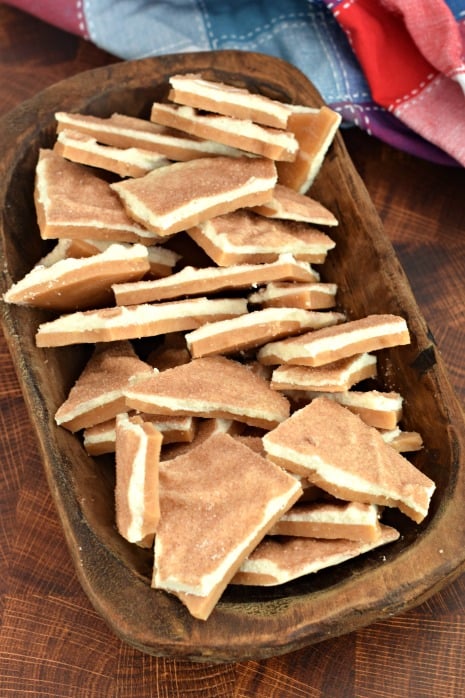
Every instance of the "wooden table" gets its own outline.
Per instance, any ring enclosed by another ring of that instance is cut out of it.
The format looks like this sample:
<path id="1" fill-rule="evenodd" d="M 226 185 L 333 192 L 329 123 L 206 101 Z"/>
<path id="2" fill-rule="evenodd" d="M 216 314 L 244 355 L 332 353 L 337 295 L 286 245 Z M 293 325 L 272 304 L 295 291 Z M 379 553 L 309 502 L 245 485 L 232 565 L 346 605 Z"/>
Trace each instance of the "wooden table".
<path id="1" fill-rule="evenodd" d="M 465 574 L 420 607 L 342 638 L 338 638 L 271 660 L 224 665 L 197 664 L 143 655 L 115 638 L 91 606 L 78 583 L 43 474 L 40 458 L 5 341 L 0 340 L 0 426 L 2 437 L 0 445 L 0 696 L 114 697 L 191 697 L 318 698 L 451 697 L 465 695 Z M 465 396 L 465 170 L 433 165 L 392 149 L 356 129 L 345 131 L 345 141 L 372 197 L 409 278 L 420 307 L 443 354 L 454 387 L 462 401 Z M 0 4 L 0 115 L 55 81 L 117 60 L 90 44 L 44 24 L 20 12 Z"/>

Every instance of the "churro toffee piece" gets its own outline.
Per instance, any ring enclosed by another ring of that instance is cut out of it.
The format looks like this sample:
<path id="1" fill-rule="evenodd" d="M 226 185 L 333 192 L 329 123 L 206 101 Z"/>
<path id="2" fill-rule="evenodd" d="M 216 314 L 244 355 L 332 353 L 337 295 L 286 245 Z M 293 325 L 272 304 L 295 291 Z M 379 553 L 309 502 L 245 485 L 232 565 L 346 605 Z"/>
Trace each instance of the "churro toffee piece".
<path id="1" fill-rule="evenodd" d="M 399 538 L 399 532 L 394 528 L 381 524 L 381 534 L 373 541 L 352 541 L 344 539 L 324 539 L 296 537 L 286 537 L 280 538 L 268 537 L 263 540 L 242 564 L 238 572 L 232 579 L 231 584 L 271 586 L 285 583 L 300 577 L 343 562 L 386 544 L 393 542 Z"/>
<path id="2" fill-rule="evenodd" d="M 282 184 L 278 183 L 274 189 L 272 198 L 264 204 L 253 207 L 253 211 L 267 217 L 298 221 L 310 223 L 315 225 L 338 226 L 338 221 L 334 214 L 319 202 L 307 195 L 302 194 L 289 187 Z"/>
<path id="3" fill-rule="evenodd" d="M 92 355 L 71 389 L 67 398 L 58 409 L 55 415 L 55 422 L 73 432 L 113 418 L 120 412 L 125 410 L 124 390 L 128 384 L 129 380 L 149 376 L 153 373 L 153 368 L 140 359 L 129 342 L 122 341 L 109 344 L 96 346 Z"/>
<path id="4" fill-rule="evenodd" d="M 317 367 L 289 365 L 284 365 L 274 368 L 271 379 L 271 388 L 290 391 L 318 391 L 330 393 L 348 391 L 352 386 L 365 379 L 374 378 L 377 374 L 377 361 L 376 356 L 368 353 L 363 353 L 321 366 Z"/>
<path id="5" fill-rule="evenodd" d="M 159 495 L 159 461 L 162 442 L 162 434 L 152 423 L 143 421 L 140 417 L 130 417 L 125 413 L 121 413 L 116 418 L 116 470 L 115 503 L 116 523 L 118 531 L 125 539 L 142 547 L 151 547 L 160 516 Z"/>
<path id="6" fill-rule="evenodd" d="M 306 309 L 322 309 L 334 307 L 336 304 L 337 285 L 333 283 L 311 282 L 303 283 L 285 282 L 271 282 L 248 296 L 248 300 L 252 304 L 264 307 L 290 307 Z"/>
<path id="7" fill-rule="evenodd" d="M 58 134 L 65 130 L 72 130 L 95 138 L 98 143 L 124 149 L 135 148 L 152 151 L 157 155 L 161 155 L 173 161 L 185 161 L 201 157 L 221 155 L 235 157 L 243 155 L 243 151 L 224 145 L 215 141 L 190 138 L 184 133 L 177 132 L 144 119 L 116 113 L 107 118 L 90 115 L 56 112 Z"/>
<path id="8" fill-rule="evenodd" d="M 212 158 L 202 158 L 185 162 L 179 162 L 157 169 L 142 177 L 118 182 L 111 185 L 112 190 L 118 194 L 129 216 L 159 236 L 167 236 L 183 230 L 215 216 L 233 211 L 242 206 L 250 206 L 263 202 L 269 197 L 276 182 L 276 169 L 273 161 L 262 158 L 232 158 L 219 156 Z"/>
<path id="9" fill-rule="evenodd" d="M 270 388 L 268 382 L 237 361 L 220 356 L 194 359 L 190 362 L 154 375 L 148 379 L 127 388 L 126 393 L 126 403 L 129 408 L 156 414 L 172 414 L 233 419 L 250 425 L 267 429 L 272 428 L 289 416 L 289 403 L 285 397 Z"/>
<path id="10" fill-rule="evenodd" d="M 323 312 L 291 308 L 267 308 L 261 310 L 253 311 L 238 317 L 216 322 L 209 323 L 187 334 L 186 339 L 187 345 L 191 354 L 194 358 L 215 354 L 227 354 L 248 349 L 259 346 L 273 338 L 294 335 L 304 331 L 343 322 L 345 318 L 344 314 L 332 312 Z"/>
<path id="11" fill-rule="evenodd" d="M 149 269 L 149 275 L 157 278 L 167 276 L 171 274 L 174 267 L 181 257 L 179 254 L 158 244 L 145 246 Z M 111 245 L 111 241 L 86 239 L 78 240 L 72 240 L 60 239 L 56 247 L 63 245 L 63 256 L 76 258 L 89 257 L 105 251 Z M 117 243 L 125 248 L 129 257 L 132 246 L 132 243 Z M 45 260 L 41 260 L 42 265 Z"/>
<path id="12" fill-rule="evenodd" d="M 201 620 L 207 618 L 232 577 L 244 559 L 259 542 L 271 526 L 296 500 L 302 492 L 300 485 L 296 479 L 227 434 L 215 434 L 189 453 L 160 464 L 160 519 L 155 540 L 153 586 L 178 595 L 193 615 Z"/>
<path id="13" fill-rule="evenodd" d="M 123 283 L 114 285 L 113 290 L 117 304 L 122 305 L 157 301 L 184 296 L 199 295 L 231 289 L 246 288 L 256 284 L 265 283 L 273 279 L 291 279 L 295 281 L 310 281 L 314 279 L 315 273 L 307 262 L 297 261 L 289 254 L 283 254 L 275 261 L 268 264 L 240 264 L 227 267 L 214 267 L 196 268 L 188 266 L 173 274 L 161 279 L 146 280 L 136 283 Z"/>
<path id="14" fill-rule="evenodd" d="M 373 314 L 358 320 L 349 321 L 341 325 L 322 329 L 299 336 L 270 343 L 261 348 L 257 358 L 264 364 L 291 364 L 315 366 L 319 366 L 360 353 L 368 352 L 400 345 L 409 344 L 410 338 L 406 322 L 403 317 L 387 314 Z"/>
<path id="15" fill-rule="evenodd" d="M 323 232 L 304 223 L 271 219 L 258 215 L 249 210 L 241 209 L 228 214 L 214 217 L 189 229 L 188 233 L 201 248 L 220 266 L 228 266 L 232 264 L 253 263 L 270 263 L 285 253 L 290 253 L 297 259 L 313 263 L 321 263 L 325 261 L 328 251 L 335 247 L 334 241 Z"/>
<path id="16" fill-rule="evenodd" d="M 335 500 L 333 501 L 318 501 L 307 503 L 297 503 L 290 509 L 277 521 L 269 532 L 269 535 L 275 535 L 298 536 L 310 538 L 339 539 L 341 538 L 359 541 L 375 541 L 381 534 L 379 518 L 380 514 L 378 506 L 374 504 L 367 504 Z"/>
<path id="17" fill-rule="evenodd" d="M 358 414 L 364 422 L 379 429 L 389 430 L 395 428 L 402 417 L 403 399 L 401 395 L 395 391 L 387 392 L 382 392 L 375 390 L 358 391 L 352 390 L 347 390 L 339 392 L 312 392 L 308 393 L 308 398 L 313 399 L 319 396 L 324 396 L 334 400 L 343 405 L 356 414 Z"/>
<path id="18" fill-rule="evenodd" d="M 263 437 L 264 447 L 270 459 L 291 471 L 307 476 L 309 480 L 334 496 L 346 500 L 396 507 L 419 524 L 428 514 L 430 500 L 435 488 L 435 483 L 407 460 L 384 442 L 378 430 L 365 424 L 360 418 L 341 405 L 325 397 L 320 397 L 298 411 Z"/>
<path id="19" fill-rule="evenodd" d="M 288 128 L 295 136 L 299 144 L 298 154 L 294 162 L 290 163 L 284 162 L 278 165 L 278 178 L 280 183 L 303 194 L 309 190 L 321 168 L 326 154 L 333 141 L 341 121 L 341 116 L 326 105 L 317 110 L 303 107 L 295 107 L 293 112 L 288 121 Z"/>
<path id="20" fill-rule="evenodd" d="M 151 121 L 166 126 L 188 133 L 195 137 L 213 140 L 228 146 L 240 149 L 251 154 L 274 160 L 293 161 L 297 155 L 298 147 L 298 141 L 292 132 L 279 129 L 274 129 L 254 123 L 250 121 L 211 113 L 204 113 L 191 107 L 158 103 L 154 103 L 151 112 Z"/>
<path id="21" fill-rule="evenodd" d="M 118 197 L 111 189 L 108 183 L 96 175 L 90 168 L 67 160 L 52 150 L 41 149 L 36 169 L 34 197 L 38 223 L 41 237 L 45 239 L 56 238 L 91 238 L 109 240 L 116 242 L 141 242 L 152 245 L 158 238 L 154 233 L 150 232 L 127 215 Z"/>
<path id="22" fill-rule="evenodd" d="M 90 257 L 77 259 L 70 258 L 62 259 L 48 266 L 39 264 L 5 293 L 3 298 L 6 302 L 53 309 L 61 312 L 100 306 L 110 303 L 113 299 L 112 283 L 140 280 L 149 270 L 147 247 L 139 244 L 132 245 L 128 248 L 115 243 L 102 252 Z"/>
<path id="23" fill-rule="evenodd" d="M 79 343 L 106 342 L 124 339 L 134 339 L 160 335 L 168 333 L 195 329 L 203 323 L 244 314 L 247 310 L 246 299 L 217 299 L 197 298 L 158 304 L 145 304 L 114 307 L 70 313 L 40 325 L 36 334 L 36 343 L 38 347 L 61 346 Z"/>
<path id="24" fill-rule="evenodd" d="M 196 426 L 195 419 L 191 417 L 180 417 L 168 415 L 148 415 L 143 413 L 139 413 L 139 417 L 145 422 L 149 422 L 162 434 L 163 440 L 163 446 L 168 444 L 191 443 L 196 433 Z M 83 444 L 86 451 L 89 455 L 101 455 L 105 453 L 114 453 L 116 445 L 116 418 L 113 418 L 84 429 L 83 434 Z"/>
<path id="25" fill-rule="evenodd" d="M 152 170 L 169 164 L 169 160 L 165 156 L 150 150 L 132 147 L 128 148 L 118 148 L 101 144 L 94 137 L 72 130 L 63 130 L 58 133 L 53 150 L 66 159 L 85 165 L 102 169 L 115 173 L 122 177 L 136 177 L 144 175 Z"/>
<path id="26" fill-rule="evenodd" d="M 291 106 L 262 95 L 253 93 L 246 89 L 219 82 L 204 79 L 201 74 L 185 74 L 183 75 L 175 75 L 170 78 L 171 89 L 168 95 L 169 99 L 176 103 L 240 119 L 249 120 L 267 126 L 280 129 L 286 129 L 289 116 L 292 112 Z"/>

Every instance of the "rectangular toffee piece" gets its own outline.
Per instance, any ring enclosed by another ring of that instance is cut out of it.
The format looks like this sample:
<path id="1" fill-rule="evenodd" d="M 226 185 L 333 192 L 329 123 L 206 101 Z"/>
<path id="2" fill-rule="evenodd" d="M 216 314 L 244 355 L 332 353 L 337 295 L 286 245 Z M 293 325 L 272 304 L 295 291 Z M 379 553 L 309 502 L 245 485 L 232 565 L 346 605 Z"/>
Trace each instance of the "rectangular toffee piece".
<path id="1" fill-rule="evenodd" d="M 304 331 L 343 322 L 345 318 L 344 314 L 332 312 L 323 312 L 290 308 L 267 308 L 260 310 L 249 312 L 245 315 L 216 322 L 209 323 L 187 334 L 186 339 L 187 345 L 191 354 L 194 358 L 215 354 L 227 354 L 248 349 L 259 346 L 273 338 L 294 335 Z"/>
<path id="2" fill-rule="evenodd" d="M 213 140 L 258 156 L 278 161 L 293 161 L 296 157 L 298 149 L 298 143 L 293 133 L 289 131 L 274 129 L 256 124 L 250 121 L 210 113 L 205 114 L 191 107 L 154 103 L 151 112 L 151 121 L 185 132 L 197 137 Z"/>
<path id="3" fill-rule="evenodd" d="M 150 274 L 158 278 L 171 275 L 173 268 L 182 256 L 173 251 L 158 244 L 145 246 Z M 63 245 L 63 258 L 74 257 L 74 258 L 89 257 L 105 251 L 113 242 L 106 240 L 94 240 L 90 239 L 74 240 L 60 239 L 57 244 L 50 254 L 51 256 L 56 248 L 59 254 L 58 246 Z M 130 256 L 132 245 L 131 243 L 117 243 L 125 248 L 127 256 Z M 45 263 L 42 259 L 41 264 Z"/>
<path id="4" fill-rule="evenodd" d="M 268 382 L 237 361 L 220 356 L 211 356 L 192 360 L 191 362 L 168 369 L 126 389 L 126 403 L 128 408 L 156 414 L 171 414 L 232 419 L 265 429 L 273 428 L 289 416 L 289 403 L 285 397 L 270 388 Z"/>
<path id="5" fill-rule="evenodd" d="M 300 485 L 296 479 L 227 434 L 216 434 L 202 443 L 191 452 L 160 464 L 160 518 L 155 540 L 153 586 L 178 595 L 194 617 L 205 619 L 209 616 L 220 596 L 243 560 L 259 542 L 271 526 L 296 500 L 302 492 Z"/>
<path id="6" fill-rule="evenodd" d="M 353 501 L 383 505 L 397 508 L 418 523 L 425 518 L 428 512 L 430 500 L 435 488 L 434 482 L 392 448 L 386 444 L 377 430 L 365 424 L 360 418 L 341 405 L 325 397 L 320 397 L 298 411 L 263 437 L 263 443 L 269 458 L 290 471 L 306 476 L 312 482 L 337 498 Z"/>
<path id="7" fill-rule="evenodd" d="M 243 206 L 250 206 L 265 201 L 270 195 L 276 182 L 276 169 L 273 161 L 262 158 L 232 158 L 219 156 L 212 158 L 202 158 L 185 162 L 179 162 L 153 171 L 142 177 L 122 181 L 110 185 L 113 191 L 117 193 L 129 215 L 135 220 L 158 236 L 168 236 L 200 223 L 212 217 L 233 211 Z"/>
<path id="8" fill-rule="evenodd" d="M 59 132 L 53 150 L 60 155 L 74 162 L 106 170 L 117 174 L 122 177 L 136 177 L 144 175 L 152 170 L 166 165 L 170 162 L 165 156 L 150 150 L 132 147 L 128 148 L 118 148 L 100 144 L 94 137 L 72 130 L 64 130 Z"/>
<path id="9" fill-rule="evenodd" d="M 196 433 L 196 421 L 191 417 L 180 417 L 168 415 L 147 415 L 139 412 L 139 417 L 145 422 L 149 422 L 163 435 L 163 445 L 183 443 L 181 444 L 191 443 Z M 101 455 L 105 453 L 114 453 L 116 442 L 116 418 L 112 418 L 104 422 L 96 424 L 83 430 L 83 444 L 86 451 L 89 455 Z"/>
<path id="10" fill-rule="evenodd" d="M 200 74 L 185 74 L 183 75 L 175 75 L 170 78 L 171 89 L 168 95 L 169 99 L 176 103 L 240 119 L 249 120 L 267 126 L 280 129 L 286 129 L 289 116 L 292 112 L 291 106 L 259 94 L 253 93 L 246 89 L 204 79 Z"/>
<path id="11" fill-rule="evenodd" d="M 160 238 L 148 230 L 128 216 L 120 200 L 111 189 L 109 184 L 84 165 L 68 161 L 52 150 L 41 149 L 36 169 L 34 192 L 34 199 L 40 234 L 43 239 L 58 238 L 91 238 L 109 240 L 113 242 L 140 242 L 150 245 Z"/>
<path id="12" fill-rule="evenodd" d="M 162 279 L 144 280 L 137 283 L 123 283 L 114 285 L 113 290 L 117 304 L 122 305 L 157 301 L 191 295 L 202 295 L 227 289 L 246 288 L 255 284 L 265 283 L 273 279 L 291 279 L 295 281 L 312 281 L 315 273 L 307 262 L 297 261 L 289 254 L 283 254 L 275 261 L 268 264 L 240 264 L 228 267 L 218 267 L 196 268 L 189 266 L 185 267 L 181 270 Z"/>
<path id="13" fill-rule="evenodd" d="M 370 378 L 374 378 L 377 374 L 377 361 L 376 356 L 368 353 L 361 353 L 332 363 L 317 367 L 290 365 L 282 365 L 273 370 L 271 381 L 271 388 L 290 391 L 320 391 L 330 393 L 348 391 L 352 386 L 361 381 Z"/>
<path id="14" fill-rule="evenodd" d="M 325 105 L 318 110 L 302 107 L 294 107 L 294 113 L 289 117 L 288 128 L 295 136 L 299 144 L 298 155 L 293 163 L 284 162 L 278 163 L 278 178 L 280 183 L 303 194 L 309 190 L 322 166 L 326 154 L 335 136 L 341 122 L 341 115 Z"/>
<path id="15" fill-rule="evenodd" d="M 152 423 L 144 422 L 138 417 L 130 417 L 122 412 L 116 418 L 116 474 L 115 497 L 116 523 L 118 531 L 125 539 L 142 547 L 151 547 L 160 516 L 159 497 L 159 461 L 162 442 L 162 434 Z"/>
<path id="16" fill-rule="evenodd" d="M 338 402 L 362 418 L 364 422 L 379 429 L 389 430 L 395 428 L 402 417 L 403 399 L 399 393 L 393 391 L 389 392 L 382 392 L 375 390 L 356 391 L 354 390 L 346 390 L 339 392 L 327 392 L 329 393 L 311 391 L 307 396 L 310 400 L 320 396 L 325 396 Z"/>
<path id="17" fill-rule="evenodd" d="M 59 134 L 64 130 L 71 130 L 94 137 L 99 143 L 122 149 L 137 148 L 152 151 L 173 161 L 187 161 L 195 158 L 219 155 L 233 157 L 243 156 L 243 151 L 209 140 L 200 140 L 196 138 L 189 138 L 185 133 L 181 133 L 153 123 L 147 120 L 116 113 L 107 118 L 98 117 L 90 115 L 57 112 L 55 116 L 57 123 L 57 130 Z"/>
<path id="18" fill-rule="evenodd" d="M 218 299 L 196 298 L 154 305 L 148 304 L 112 307 L 96 310 L 81 311 L 62 316 L 39 325 L 36 335 L 37 347 L 60 346 L 79 343 L 105 342 L 123 339 L 134 339 L 160 335 L 168 333 L 195 329 L 203 323 L 244 314 L 247 310 L 246 299 Z"/>
<path id="19" fill-rule="evenodd" d="M 248 297 L 249 303 L 260 305 L 263 307 L 294 307 L 308 309 L 321 309 L 334 307 L 336 304 L 337 285 L 333 283 L 309 282 L 305 283 L 281 282 L 270 282 L 264 287 L 255 292 L 251 293 Z"/>
<path id="20" fill-rule="evenodd" d="M 402 317 L 388 314 L 373 314 L 358 320 L 349 321 L 341 325 L 322 329 L 299 336 L 270 343 L 261 348 L 258 354 L 259 361 L 265 364 L 291 364 L 315 366 L 320 366 L 329 363 L 357 354 L 410 343 L 410 337 L 406 322 Z"/>
<path id="21" fill-rule="evenodd" d="M 365 504 L 357 502 L 331 501 L 317 501 L 308 503 L 297 503 L 280 518 L 269 532 L 269 535 L 279 535 L 329 539 L 345 539 L 363 541 L 375 541 L 381 534 L 379 518 L 380 514 L 378 506 L 374 504 Z"/>
<path id="22" fill-rule="evenodd" d="M 220 266 L 228 266 L 232 264 L 253 263 L 270 263 L 285 253 L 292 254 L 296 259 L 316 263 L 324 262 L 328 252 L 335 247 L 335 243 L 329 236 L 305 223 L 266 218 L 245 209 L 241 209 L 230 213 L 214 217 L 188 229 L 188 233 L 201 248 Z"/>
<path id="23" fill-rule="evenodd" d="M 5 293 L 3 298 L 7 302 L 53 309 L 61 312 L 100 306 L 110 303 L 113 298 L 112 283 L 140 280 L 149 270 L 147 247 L 139 244 L 132 245 L 129 249 L 120 244 L 114 243 L 102 252 L 87 258 L 77 259 L 68 258 L 60 260 L 49 266 L 39 265 L 35 267 Z"/>
<path id="24" fill-rule="evenodd" d="M 270 586 L 281 584 L 328 567 L 336 565 L 396 540 L 399 538 L 399 532 L 394 528 L 381 524 L 381 534 L 376 540 L 368 542 L 364 541 L 353 541 L 342 539 L 335 540 L 297 537 L 287 537 L 280 539 L 269 537 L 265 538 L 248 557 L 243 563 L 231 582 L 232 584 Z"/>

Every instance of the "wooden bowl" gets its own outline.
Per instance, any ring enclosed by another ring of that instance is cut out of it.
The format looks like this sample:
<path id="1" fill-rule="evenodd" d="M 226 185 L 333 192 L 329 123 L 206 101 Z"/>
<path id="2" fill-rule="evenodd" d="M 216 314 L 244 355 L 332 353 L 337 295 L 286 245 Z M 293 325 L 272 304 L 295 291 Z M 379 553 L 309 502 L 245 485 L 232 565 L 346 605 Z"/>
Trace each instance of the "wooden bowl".
<path id="1" fill-rule="evenodd" d="M 445 373 L 443 363 L 413 297 L 407 281 L 367 193 L 338 134 L 311 193 L 334 212 L 341 224 L 330 232 L 337 244 L 322 272 L 325 280 L 338 282 L 343 307 L 354 318 L 375 312 L 400 314 L 406 318 L 412 335 L 412 345 L 379 352 L 385 385 L 405 396 L 405 427 L 422 433 L 426 447 L 412 458 L 416 465 L 437 482 L 429 516 L 420 527 L 393 511 L 389 517 L 402 533 L 398 542 L 344 564 L 275 588 L 229 587 L 207 622 L 193 619 L 177 598 L 150 588 L 150 554 L 125 543 L 115 530 L 113 503 L 114 474 L 111 460 L 87 457 L 79 438 L 55 426 L 54 414 L 88 357 L 89 348 L 78 346 L 44 350 L 36 348 L 34 338 L 37 325 L 49 316 L 46 312 L 1 304 L 2 322 L 43 457 L 44 467 L 79 579 L 90 600 L 116 634 L 148 654 L 217 662 L 269 657 L 351 631 L 416 605 L 457 576 L 465 566 L 465 521 L 464 417 Z M 55 135 L 54 113 L 59 110 L 78 111 L 108 117 L 113 111 L 147 116 L 151 102 L 166 97 L 168 77 L 179 72 L 201 72 L 205 77 L 239 85 L 283 101 L 318 106 L 323 102 L 314 87 L 297 69 L 277 59 L 251 53 L 229 51 L 178 55 L 128 62 L 93 70 L 56 84 L 8 114 L 1 122 L 0 182 L 2 293 L 29 270 L 48 248 L 38 234 L 32 195 L 35 166 L 39 147 L 52 147 Z"/>

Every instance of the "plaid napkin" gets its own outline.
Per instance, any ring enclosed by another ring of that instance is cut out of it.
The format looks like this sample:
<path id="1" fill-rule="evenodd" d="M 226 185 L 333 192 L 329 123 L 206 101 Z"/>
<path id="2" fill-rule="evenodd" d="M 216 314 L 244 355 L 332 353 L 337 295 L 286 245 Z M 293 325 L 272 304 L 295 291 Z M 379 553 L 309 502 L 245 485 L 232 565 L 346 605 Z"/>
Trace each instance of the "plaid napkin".
<path id="1" fill-rule="evenodd" d="M 373 101 L 428 141 L 435 144 L 465 166 L 465 2 L 454 0 L 446 4 L 440 0 L 344 0 L 327 1 L 327 5 L 344 31 L 356 55 L 369 84 Z"/>
<path id="2" fill-rule="evenodd" d="M 394 146 L 414 154 L 440 163 L 465 165 L 465 0 L 302 0 L 117 0 L 8 0 L 12 4 L 68 31 L 84 37 L 118 57 L 128 59 L 179 52 L 224 49 L 239 49 L 256 51 L 280 57 L 292 63 L 304 72 L 316 86 L 325 101 L 342 115 L 345 125 L 354 124 Z"/>

